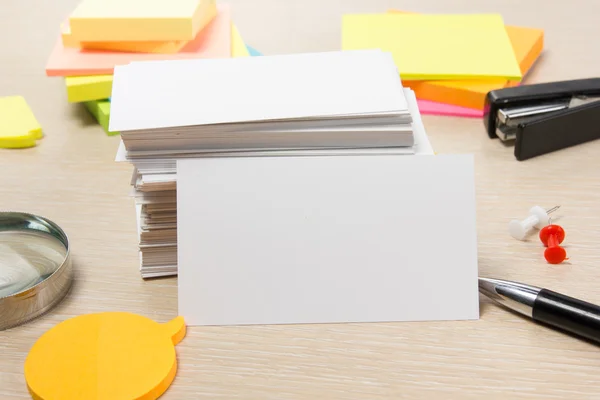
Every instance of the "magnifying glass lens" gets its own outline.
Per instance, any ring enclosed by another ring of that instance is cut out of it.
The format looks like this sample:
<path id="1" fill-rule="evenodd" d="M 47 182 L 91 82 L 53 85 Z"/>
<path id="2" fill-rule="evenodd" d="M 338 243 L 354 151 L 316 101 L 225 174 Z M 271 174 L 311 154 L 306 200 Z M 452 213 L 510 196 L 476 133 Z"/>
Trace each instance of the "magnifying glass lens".
<path id="1" fill-rule="evenodd" d="M 0 298 L 15 294 L 34 286 L 40 282 L 46 279 L 56 271 L 64 261 L 67 254 L 64 244 L 50 235 L 38 234 L 34 232 L 16 230 L 14 231 L 0 231 Z"/>

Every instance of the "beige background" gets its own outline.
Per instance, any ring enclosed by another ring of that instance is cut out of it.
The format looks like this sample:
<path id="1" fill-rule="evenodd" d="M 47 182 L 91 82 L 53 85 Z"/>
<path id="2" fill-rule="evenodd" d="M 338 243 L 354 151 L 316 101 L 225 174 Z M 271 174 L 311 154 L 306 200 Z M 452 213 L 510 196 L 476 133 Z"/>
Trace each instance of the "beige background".
<path id="1" fill-rule="evenodd" d="M 229 398 L 272 399 L 394 398 L 461 399 L 504 398 L 583 399 L 600 398 L 600 352 L 598 347 L 526 321 L 482 300 L 481 321 L 453 322 L 192 328 L 178 348 L 180 372 L 164 399 Z M 177 315 L 176 278 L 144 282 L 139 278 L 133 201 L 128 195 L 131 166 L 112 162 L 119 139 L 107 136 L 79 106 L 67 104 L 63 80 L 44 76 L 45 61 L 58 34 L 59 25 L 78 0 L 3 0 L 0 9 L 0 95 L 23 94 L 45 130 L 46 136 L 36 149 L 0 151 L 0 209 L 19 210 L 43 215 L 58 222 L 70 236 L 77 275 L 76 285 L 68 298 L 48 315 L 22 327 L 0 332 L 0 399 L 28 398 L 22 370 L 25 356 L 37 337 L 61 320 L 85 313 L 109 310 L 133 311 L 163 322 Z M 425 116 L 424 121 L 434 147 L 440 153 L 475 153 L 480 275 L 521 281 L 544 286 L 600 304 L 600 140 L 524 162 L 516 162 L 510 148 L 486 137 L 481 120 Z M 266 54 L 339 49 L 341 14 L 352 12 L 382 12 L 392 7 L 421 12 L 501 12 L 508 24 L 543 28 L 546 32 L 546 51 L 527 81 L 536 82 L 596 76 L 600 68 L 600 49 L 598 45 L 600 4 L 597 0 L 573 0 L 550 6 L 548 1 L 418 0 L 393 1 L 375 0 L 231 0 L 236 24 L 247 42 Z M 523 217 L 534 204 L 550 207 L 560 203 L 560 221 L 567 233 L 566 244 L 571 261 L 554 267 L 545 263 L 537 237 L 525 242 L 515 242 L 507 233 L 508 220 Z"/>

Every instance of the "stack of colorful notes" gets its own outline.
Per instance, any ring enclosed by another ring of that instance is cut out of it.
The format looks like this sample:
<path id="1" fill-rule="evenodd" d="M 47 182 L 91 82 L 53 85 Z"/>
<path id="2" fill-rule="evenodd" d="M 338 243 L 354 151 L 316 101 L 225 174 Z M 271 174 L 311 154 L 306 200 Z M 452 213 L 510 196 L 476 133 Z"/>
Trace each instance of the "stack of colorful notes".
<path id="1" fill-rule="evenodd" d="M 225 59 L 136 62 L 116 68 L 112 94 L 112 112 L 109 129 L 121 132 L 122 141 L 116 160 L 133 163 L 134 170 L 131 182 L 136 203 L 142 276 L 146 278 L 177 274 L 178 200 L 176 191 L 178 161 L 183 159 L 257 157 L 294 157 L 371 155 L 385 157 L 433 154 L 421 121 L 413 91 L 403 87 L 391 54 L 377 50 L 361 50 Z"/>
<path id="2" fill-rule="evenodd" d="M 180 0 L 158 1 L 136 0 L 82 0 L 60 27 L 60 33 L 46 65 L 46 75 L 65 77 L 67 98 L 70 103 L 81 103 L 86 107 L 108 134 L 117 134 L 119 131 L 110 131 L 108 126 L 110 114 L 114 67 L 136 61 L 246 57 L 250 55 L 236 27 L 232 22 L 230 6 L 223 4 L 216 4 L 214 0 Z"/>
<path id="3" fill-rule="evenodd" d="M 419 107 L 422 114 L 448 115 L 480 118 L 483 114 L 486 94 L 490 91 L 520 84 L 543 50 L 544 32 L 540 29 L 505 25 L 502 15 L 492 14 L 471 14 L 465 15 L 443 14 L 421 14 L 392 10 L 387 13 L 377 14 L 352 14 L 343 16 L 342 48 L 348 50 L 378 48 L 392 53 L 404 85 L 414 90 L 419 101 Z"/>

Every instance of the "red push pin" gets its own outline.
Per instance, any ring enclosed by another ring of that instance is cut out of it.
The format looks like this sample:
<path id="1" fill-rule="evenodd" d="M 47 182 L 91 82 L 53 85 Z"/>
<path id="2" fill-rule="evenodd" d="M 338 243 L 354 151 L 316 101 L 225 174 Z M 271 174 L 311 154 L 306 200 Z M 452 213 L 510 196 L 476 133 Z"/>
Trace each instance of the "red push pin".
<path id="1" fill-rule="evenodd" d="M 541 241 L 547 248 L 544 253 L 545 258 L 549 264 L 558 264 L 567 259 L 565 249 L 560 246 L 566 236 L 562 226 L 549 224 L 541 229 L 539 235 Z"/>

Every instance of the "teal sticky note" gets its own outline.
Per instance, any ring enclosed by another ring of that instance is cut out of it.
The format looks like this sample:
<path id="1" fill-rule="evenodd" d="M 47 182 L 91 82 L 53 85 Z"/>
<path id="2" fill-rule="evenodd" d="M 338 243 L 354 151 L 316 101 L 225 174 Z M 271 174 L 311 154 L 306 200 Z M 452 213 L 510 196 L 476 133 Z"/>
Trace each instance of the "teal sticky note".
<path id="1" fill-rule="evenodd" d="M 247 45 L 248 46 L 246 46 L 251 56 L 262 56 L 262 54 L 255 49 Z"/>

